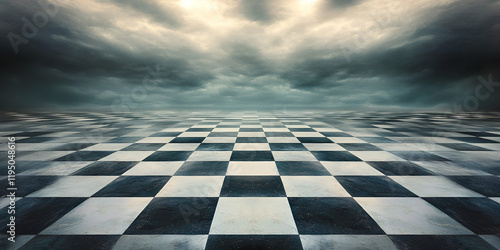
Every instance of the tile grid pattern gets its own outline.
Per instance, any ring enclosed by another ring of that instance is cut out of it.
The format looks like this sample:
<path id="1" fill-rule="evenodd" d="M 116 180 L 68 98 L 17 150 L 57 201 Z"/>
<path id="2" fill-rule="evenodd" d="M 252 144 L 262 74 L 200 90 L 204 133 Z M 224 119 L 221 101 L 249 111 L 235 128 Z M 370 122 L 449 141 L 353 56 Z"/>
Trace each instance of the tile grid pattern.
<path id="1" fill-rule="evenodd" d="M 9 244 L 5 237 L 7 216 L 1 216 L 2 244 L 13 249 L 34 249 L 50 245 L 62 248 L 125 249 L 232 249 L 243 246 L 252 249 L 430 249 L 435 246 L 445 249 L 500 249 L 500 114 L 490 113 L 459 117 L 436 113 L 324 112 L 258 113 L 203 113 L 152 112 L 128 114 L 73 113 L 47 114 L 2 113 L 0 117 L 1 159 L 7 159 L 7 136 L 15 136 L 17 145 L 17 243 Z M 5 186 L 0 197 L 1 214 L 7 215 L 8 200 Z M 7 174 L 4 167 L 0 184 L 7 185 Z"/>

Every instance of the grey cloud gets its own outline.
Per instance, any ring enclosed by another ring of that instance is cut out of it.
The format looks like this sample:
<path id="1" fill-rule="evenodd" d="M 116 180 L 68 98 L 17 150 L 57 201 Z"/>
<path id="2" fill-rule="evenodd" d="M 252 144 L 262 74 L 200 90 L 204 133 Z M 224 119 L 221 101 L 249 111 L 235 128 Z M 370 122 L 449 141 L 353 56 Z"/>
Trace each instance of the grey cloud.
<path id="1" fill-rule="evenodd" d="M 341 18 L 357 21 L 356 9 L 372 1 L 347 1 L 341 0 L 317 1 L 310 11 L 311 18 L 295 19 L 295 15 L 305 15 L 304 7 L 297 7 L 294 14 L 289 1 L 239 1 L 236 9 L 226 1 L 216 1 L 217 6 L 189 6 L 196 9 L 184 9 L 173 3 L 169 6 L 153 0 L 147 3 L 114 0 L 105 2 L 117 7 L 103 14 L 92 9 L 87 10 L 83 0 L 81 10 L 74 8 L 71 2 L 63 2 L 59 13 L 27 44 L 22 44 L 18 54 L 14 53 L 5 35 L 12 31 L 20 33 L 23 16 L 30 17 L 39 9 L 25 1 L 8 1 L 0 4 L 1 28 L 4 38 L 0 43 L 1 64 L 0 71 L 0 108 L 10 109 L 40 107 L 79 108 L 109 108 L 117 98 L 130 97 L 132 90 L 141 87 L 149 69 L 160 66 L 158 86 L 147 92 L 147 97 L 136 101 L 137 107 L 146 108 L 178 107 L 243 108 L 271 108 L 285 106 L 297 108 L 331 108 L 394 107 L 421 108 L 448 107 L 472 94 L 479 83 L 477 77 L 492 74 L 497 78 L 500 63 L 499 36 L 500 5 L 493 0 L 457 1 L 433 9 L 433 15 L 421 12 L 412 27 L 383 26 L 381 32 L 396 29 L 390 37 L 372 38 L 370 45 L 352 53 L 349 61 L 344 57 L 341 39 L 349 39 L 353 33 L 345 29 L 328 29 L 314 31 L 327 24 L 334 26 Z M 479 105 L 481 109 L 500 110 L 499 89 Z M 208 19 L 203 13 L 212 9 L 223 9 L 218 15 Z M 406 17 L 404 13 L 391 17 L 393 22 L 403 22 Z M 137 15 L 153 22 L 135 23 Z M 115 20 L 140 28 L 116 26 Z M 95 9 L 101 3 L 88 0 Z M 331 7 L 321 9 L 325 3 Z M 225 18 L 220 24 L 217 18 Z"/>

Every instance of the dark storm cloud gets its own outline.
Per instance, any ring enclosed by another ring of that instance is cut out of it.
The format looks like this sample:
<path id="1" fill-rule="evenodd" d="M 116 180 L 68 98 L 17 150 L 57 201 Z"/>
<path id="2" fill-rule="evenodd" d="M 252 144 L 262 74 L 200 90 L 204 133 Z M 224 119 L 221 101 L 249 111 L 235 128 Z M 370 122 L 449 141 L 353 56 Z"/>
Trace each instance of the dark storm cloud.
<path id="1" fill-rule="evenodd" d="M 276 17 L 274 12 L 270 9 L 271 5 L 271 1 L 263 0 L 257 0 L 249 1 L 241 0 L 239 3 L 239 9 L 240 13 L 250 20 L 264 22 L 264 23 L 272 21 Z"/>
<path id="2" fill-rule="evenodd" d="M 497 77 L 499 64 L 500 4 L 495 0 L 403 3 L 392 1 L 297 0 L 293 1 L 213 1 L 206 0 L 152 1 L 145 3 L 134 1 L 74 1 L 58 0 L 59 9 L 28 43 L 20 43 L 16 54 L 7 36 L 10 32 L 21 36 L 25 17 L 32 22 L 34 13 L 44 8 L 29 1 L 8 1 L 0 3 L 1 28 L 4 38 L 1 42 L 0 53 L 2 57 L 0 96 L 0 108 L 17 108 L 48 107 L 56 108 L 111 107 L 117 99 L 130 98 L 140 90 L 143 96 L 132 100 L 142 108 L 183 107 L 200 107 L 267 108 L 282 105 L 300 108 L 402 107 L 416 108 L 449 107 L 474 93 L 480 75 L 487 80 L 489 73 Z M 500 89 L 479 104 L 481 109 L 500 109 Z M 154 88 L 145 88 L 145 76 L 156 79 Z"/>
<path id="3" fill-rule="evenodd" d="M 144 16 L 150 18 L 154 21 L 162 23 L 167 25 L 172 28 L 179 28 L 182 24 L 182 17 L 177 14 L 175 9 L 173 8 L 164 7 L 153 1 L 147 1 L 125 0 L 110 0 L 113 2 L 121 6 L 128 7 L 132 14 L 134 11 L 138 12 Z"/>

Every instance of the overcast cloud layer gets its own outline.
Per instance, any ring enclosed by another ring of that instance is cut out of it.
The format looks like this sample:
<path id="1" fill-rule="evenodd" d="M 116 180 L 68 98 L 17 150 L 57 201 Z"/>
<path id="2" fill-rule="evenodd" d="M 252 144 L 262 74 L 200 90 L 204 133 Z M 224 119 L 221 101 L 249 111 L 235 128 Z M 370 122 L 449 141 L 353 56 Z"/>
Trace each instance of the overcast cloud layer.
<path id="1" fill-rule="evenodd" d="M 137 109 L 190 108 L 240 108 L 245 109 L 320 108 L 343 109 L 360 108 L 383 109 L 389 108 L 438 109 L 449 110 L 458 104 L 470 110 L 481 109 L 500 110 L 500 87 L 478 87 L 491 75 L 494 81 L 499 81 L 500 35 L 500 0 L 433 0 L 411 1 L 381 0 L 185 0 L 178 1 L 92 0 L 44 0 L 40 4 L 26 0 L 0 1 L 0 29 L 2 33 L 0 52 L 2 63 L 0 70 L 0 109 L 42 108 L 83 109 L 95 108 L 116 111 Z M 26 27 L 26 20 L 39 26 L 36 33 Z"/>

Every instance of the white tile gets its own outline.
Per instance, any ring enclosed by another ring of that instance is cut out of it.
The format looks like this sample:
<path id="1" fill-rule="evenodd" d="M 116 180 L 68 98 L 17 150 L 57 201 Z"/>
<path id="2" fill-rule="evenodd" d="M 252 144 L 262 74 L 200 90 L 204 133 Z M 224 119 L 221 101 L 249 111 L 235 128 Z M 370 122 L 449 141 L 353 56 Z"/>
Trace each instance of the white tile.
<path id="1" fill-rule="evenodd" d="M 380 172 L 368 164 L 364 162 L 352 162 L 348 161 L 346 162 L 342 162 L 322 161 L 321 163 L 332 175 L 337 176 L 350 176 L 348 175 L 357 176 L 379 176 L 384 174 Z"/>
<path id="2" fill-rule="evenodd" d="M 263 128 L 263 131 L 266 132 L 289 132 L 291 131 L 287 128 Z"/>
<path id="3" fill-rule="evenodd" d="M 101 143 L 82 149 L 82 151 L 117 151 L 122 149 L 132 144 L 133 143 Z"/>
<path id="4" fill-rule="evenodd" d="M 196 149 L 200 144 L 198 143 L 171 143 L 167 144 L 158 149 L 157 151 L 195 151 Z"/>
<path id="5" fill-rule="evenodd" d="M 62 177 L 55 182 L 51 184 L 46 187 L 34 192 L 26 197 L 89 197 L 114 180 L 118 176 L 65 176 L 67 177 Z"/>
<path id="6" fill-rule="evenodd" d="M 300 143 L 300 142 L 297 138 L 293 137 L 267 137 L 268 144 L 269 143 Z"/>
<path id="7" fill-rule="evenodd" d="M 492 197 L 489 199 L 491 199 L 499 203 L 500 203 L 500 197 Z"/>
<path id="8" fill-rule="evenodd" d="M 316 157 L 310 152 L 308 151 L 272 151 L 273 156 L 275 161 L 317 161 Z"/>
<path id="9" fill-rule="evenodd" d="M 382 151 L 349 151 L 353 154 L 359 158 L 364 161 L 405 161 L 405 160 L 395 155 L 388 152 Z"/>
<path id="10" fill-rule="evenodd" d="M 480 237 L 491 245 L 495 247 L 496 249 L 500 249 L 500 236 L 494 235 L 480 235 Z"/>
<path id="11" fill-rule="evenodd" d="M 390 176 L 393 180 L 397 182 L 412 192 L 421 197 L 482 197 L 482 195 L 477 193 L 462 186 L 442 176 Z"/>
<path id="12" fill-rule="evenodd" d="M 92 163 L 91 161 L 54 161 L 49 163 L 47 166 L 43 167 L 31 168 L 22 172 L 18 175 L 48 175 L 55 176 L 59 175 L 64 176 L 68 175 Z"/>
<path id="13" fill-rule="evenodd" d="M 336 143 L 366 143 L 366 142 L 358 138 L 354 137 L 329 137 L 327 138 Z"/>
<path id="14" fill-rule="evenodd" d="M 58 158 L 68 155 L 75 152 L 76 151 L 32 151 L 30 152 L 18 152 L 16 155 L 16 161 L 51 161 Z"/>
<path id="15" fill-rule="evenodd" d="M 190 161 L 229 161 L 232 153 L 232 151 L 196 151 L 191 154 L 187 160 Z"/>
<path id="16" fill-rule="evenodd" d="M 19 151 L 34 151 L 51 150 L 57 147 L 63 146 L 66 144 L 64 143 L 16 143 L 16 150 Z M 7 145 L 3 148 L 7 149 Z"/>
<path id="17" fill-rule="evenodd" d="M 171 141 L 171 140 L 175 138 L 176 137 L 147 137 L 145 138 L 140 140 L 135 143 L 167 143 Z"/>
<path id="18" fill-rule="evenodd" d="M 203 143 L 235 143 L 236 141 L 236 137 L 208 137 L 203 140 Z"/>
<path id="19" fill-rule="evenodd" d="M 189 127 L 184 127 L 182 128 L 167 128 L 160 131 L 161 132 L 183 132 L 189 129 Z"/>
<path id="20" fill-rule="evenodd" d="M 98 160 L 101 161 L 141 161 L 145 159 L 148 156 L 155 152 L 156 151 L 118 151 L 100 159 Z"/>
<path id="21" fill-rule="evenodd" d="M 244 234 L 248 235 L 253 234 L 276 234 L 281 235 L 294 234 L 298 233 L 288 201 L 286 197 L 220 197 L 217 206 L 210 230 L 210 234 Z"/>
<path id="22" fill-rule="evenodd" d="M 500 143 L 469 143 L 472 145 L 487 149 L 498 151 L 500 151 Z M 500 158 L 499 159 L 500 161 Z"/>
<path id="23" fill-rule="evenodd" d="M 209 235 L 124 235 L 120 237 L 120 238 L 112 248 L 114 250 L 126 250 L 149 249 L 181 249 L 204 250 Z"/>
<path id="24" fill-rule="evenodd" d="M 316 128 L 314 129 L 318 132 L 343 132 L 343 131 L 336 128 Z"/>
<path id="25" fill-rule="evenodd" d="M 445 161 L 411 161 L 414 163 L 436 174 L 441 175 L 491 175 L 487 173 L 479 170 L 478 170 L 462 167 L 455 164 L 451 162 Z"/>
<path id="26" fill-rule="evenodd" d="M 239 132 L 237 136 L 240 137 L 265 137 L 265 133 L 263 132 Z"/>
<path id="27" fill-rule="evenodd" d="M 271 161 L 266 162 L 266 161 L 247 162 L 245 161 L 230 161 L 226 175 L 230 176 L 231 175 L 248 175 L 252 176 L 271 175 L 279 175 L 275 162 Z"/>
<path id="28" fill-rule="evenodd" d="M 93 235 L 106 234 L 123 234 L 133 221 L 152 199 L 143 197 L 137 198 L 125 198 L 112 197 L 108 198 L 90 198 L 85 201 L 46 229 L 40 234 L 72 235 L 79 234 L 84 235 L 89 234 Z"/>
<path id="29" fill-rule="evenodd" d="M 215 128 L 210 132 L 239 132 L 239 128 Z"/>
<path id="30" fill-rule="evenodd" d="M 151 176 L 158 175 L 167 176 L 171 176 L 183 165 L 184 161 L 155 162 L 151 161 L 151 162 L 140 162 L 130 169 L 122 175 L 140 175 Z"/>
<path id="31" fill-rule="evenodd" d="M 350 197 L 350 195 L 334 177 L 330 176 L 281 176 L 282 181 L 287 195 L 287 197 Z"/>
<path id="32" fill-rule="evenodd" d="M 473 233 L 445 214 L 430 204 L 420 198 L 397 198 L 393 197 L 387 198 L 368 198 L 354 198 L 363 208 L 377 223 L 384 231 L 387 234 L 399 234 L 403 235 L 422 234 L 449 235 L 473 234 Z"/>
<path id="33" fill-rule="evenodd" d="M 323 137 L 325 136 L 318 132 L 292 132 L 292 134 L 296 137 Z"/>
<path id="34" fill-rule="evenodd" d="M 179 135 L 177 136 L 180 137 L 206 137 L 211 133 L 209 132 L 185 132 Z"/>
<path id="35" fill-rule="evenodd" d="M 220 193 L 225 176 L 173 176 L 167 183 L 160 191 L 155 197 L 218 197 Z"/>
<path id="36" fill-rule="evenodd" d="M 353 250 L 365 250 L 376 249 L 393 250 L 397 250 L 397 248 L 393 243 L 390 238 L 386 235 L 300 235 L 301 242 L 304 250 L 325 250 L 330 249 Z"/>
<path id="37" fill-rule="evenodd" d="M 265 151 L 269 151 L 271 150 L 268 143 L 235 143 L 234 146 L 233 151 L 259 151 L 263 150 Z"/>
<path id="38" fill-rule="evenodd" d="M 344 148 L 337 144 L 333 143 L 304 143 L 303 145 L 310 151 L 346 151 Z"/>

